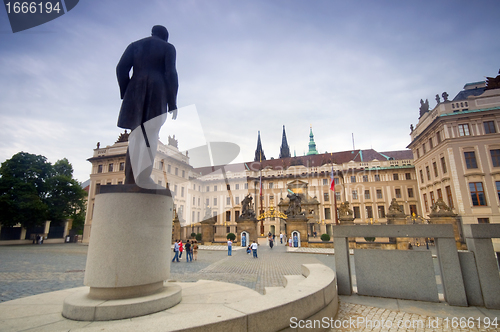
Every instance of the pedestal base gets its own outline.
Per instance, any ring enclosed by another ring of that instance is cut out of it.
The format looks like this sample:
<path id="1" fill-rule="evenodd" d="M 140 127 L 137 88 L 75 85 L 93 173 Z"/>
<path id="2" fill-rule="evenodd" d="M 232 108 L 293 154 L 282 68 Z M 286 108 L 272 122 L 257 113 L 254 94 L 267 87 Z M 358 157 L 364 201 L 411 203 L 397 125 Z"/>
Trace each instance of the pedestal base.
<path id="1" fill-rule="evenodd" d="M 168 287 L 164 287 L 158 292 L 154 294 L 146 296 L 125 299 L 109 300 L 101 300 L 89 298 L 89 289 L 84 289 L 66 298 L 64 302 L 62 315 L 66 318 L 79 321 L 102 321 L 123 319 L 146 315 L 168 309 L 176 305 L 181 302 L 182 296 L 181 286 L 175 285 L 169 285 Z"/>

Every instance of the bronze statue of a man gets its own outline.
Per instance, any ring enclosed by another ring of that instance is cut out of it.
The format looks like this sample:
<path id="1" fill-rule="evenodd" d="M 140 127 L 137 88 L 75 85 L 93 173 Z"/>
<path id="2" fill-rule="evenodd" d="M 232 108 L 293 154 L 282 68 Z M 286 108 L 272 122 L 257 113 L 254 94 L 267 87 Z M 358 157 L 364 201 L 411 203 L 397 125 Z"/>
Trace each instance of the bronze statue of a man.
<path id="1" fill-rule="evenodd" d="M 139 187 L 152 188 L 156 186 L 150 177 L 154 162 L 154 158 L 158 143 L 159 131 L 166 119 L 167 112 L 172 112 L 175 120 L 177 113 L 177 107 L 176 103 L 178 87 L 178 78 L 175 64 L 176 60 L 176 51 L 174 46 L 168 42 L 168 32 L 165 27 L 157 25 L 152 28 L 152 36 L 133 42 L 127 47 L 118 64 L 116 70 L 121 96 L 123 100 L 118 119 L 118 127 L 131 130 L 125 171 L 126 177 L 125 184 L 131 184 L 136 183 Z M 129 77 L 131 68 L 134 74 Z"/>

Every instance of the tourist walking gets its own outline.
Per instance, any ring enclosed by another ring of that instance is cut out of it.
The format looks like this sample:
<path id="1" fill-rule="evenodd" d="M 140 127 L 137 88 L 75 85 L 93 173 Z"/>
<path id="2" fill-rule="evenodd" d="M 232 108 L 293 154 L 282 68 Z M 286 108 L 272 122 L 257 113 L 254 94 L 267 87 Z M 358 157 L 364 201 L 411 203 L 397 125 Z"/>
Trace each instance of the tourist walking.
<path id="1" fill-rule="evenodd" d="M 182 240 L 179 240 L 179 258 L 182 258 L 182 254 L 184 249 L 183 246 Z"/>
<path id="2" fill-rule="evenodd" d="M 292 247 L 292 236 L 290 236 L 290 238 L 288 240 L 289 247 Z"/>
<path id="3" fill-rule="evenodd" d="M 175 240 L 174 247 L 174 259 L 173 257 L 172 262 L 179 262 L 179 245 L 178 240 Z"/>
<path id="4" fill-rule="evenodd" d="M 283 244 L 283 235 L 284 234 L 280 233 L 280 244 Z"/>
<path id="5" fill-rule="evenodd" d="M 232 242 L 229 238 L 227 243 L 228 247 L 228 256 L 232 256 Z"/>
<path id="6" fill-rule="evenodd" d="M 192 253 L 192 246 L 189 240 L 188 239 L 185 245 L 186 255 L 186 262 L 189 262 L 193 260 Z"/>
<path id="7" fill-rule="evenodd" d="M 274 244 L 274 240 L 272 236 L 269 240 L 269 245 L 272 250 Z"/>
<path id="8" fill-rule="evenodd" d="M 197 260 L 198 250 L 198 244 L 196 240 L 195 241 L 194 239 L 192 248 L 193 252 L 193 257 L 195 261 Z"/>
<path id="9" fill-rule="evenodd" d="M 257 253 L 258 244 L 254 241 L 253 242 L 251 245 L 251 248 L 253 253 L 253 257 L 256 258 L 258 258 Z"/>

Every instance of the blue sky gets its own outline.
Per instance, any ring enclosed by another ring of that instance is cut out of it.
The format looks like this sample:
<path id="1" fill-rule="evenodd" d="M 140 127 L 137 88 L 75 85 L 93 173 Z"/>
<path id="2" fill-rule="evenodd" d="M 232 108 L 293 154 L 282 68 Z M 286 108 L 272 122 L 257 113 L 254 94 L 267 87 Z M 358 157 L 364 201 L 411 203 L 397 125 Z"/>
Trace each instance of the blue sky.
<path id="1" fill-rule="evenodd" d="M 116 122 L 121 101 L 114 71 L 117 63 L 127 44 L 149 35 L 152 25 L 164 24 L 170 32 L 170 42 L 176 46 L 179 83 L 178 107 L 195 106 L 199 117 L 183 116 L 182 108 L 175 123 L 168 120 L 162 131 L 163 142 L 169 134 L 178 136 L 180 150 L 204 144 L 203 140 L 233 142 L 241 147 L 240 161 L 253 160 L 259 129 L 266 156 L 278 158 L 281 140 L 282 126 L 286 126 L 289 145 L 299 156 L 308 150 L 309 130 L 311 124 L 320 153 L 352 149 L 352 132 L 356 148 L 371 148 L 381 151 L 404 149 L 409 143 L 409 125 L 417 122 L 421 97 L 428 100 L 433 108 L 435 95 L 446 91 L 452 99 L 467 82 L 484 80 L 484 76 L 496 76 L 500 67 L 500 19 L 500 1 L 302 1 L 297 0 L 187 1 L 136 1 L 83 0 L 72 10 L 54 21 L 13 35 L 4 9 L 0 9 L 0 122 L 0 163 L 20 151 L 44 155 L 52 162 L 65 157 L 74 165 L 76 178 L 83 182 L 89 177 L 91 156 L 98 140 L 104 146 L 113 144 L 120 132 Z"/>

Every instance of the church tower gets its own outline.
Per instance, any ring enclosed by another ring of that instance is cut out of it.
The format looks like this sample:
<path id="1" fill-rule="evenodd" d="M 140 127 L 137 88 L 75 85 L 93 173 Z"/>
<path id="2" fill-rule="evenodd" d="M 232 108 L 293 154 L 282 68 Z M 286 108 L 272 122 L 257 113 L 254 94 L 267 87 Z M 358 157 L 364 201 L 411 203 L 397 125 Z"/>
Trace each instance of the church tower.
<path id="1" fill-rule="evenodd" d="M 283 124 L 282 144 L 281 142 L 280 153 L 279 158 L 287 158 L 291 157 L 290 150 L 287 141 L 285 130 L 285 126 Z"/>
<path id="2" fill-rule="evenodd" d="M 314 155 L 318 154 L 318 151 L 316 149 L 316 145 L 314 140 L 314 136 L 312 130 L 312 125 L 310 128 L 310 133 L 309 138 L 310 136 L 309 146 L 309 150 L 307 153 L 307 155 Z"/>
<path id="3" fill-rule="evenodd" d="M 260 131 L 258 131 L 258 137 L 257 148 L 256 148 L 254 161 L 259 162 L 263 160 L 266 160 L 264 152 L 262 146 L 260 136 Z"/>

